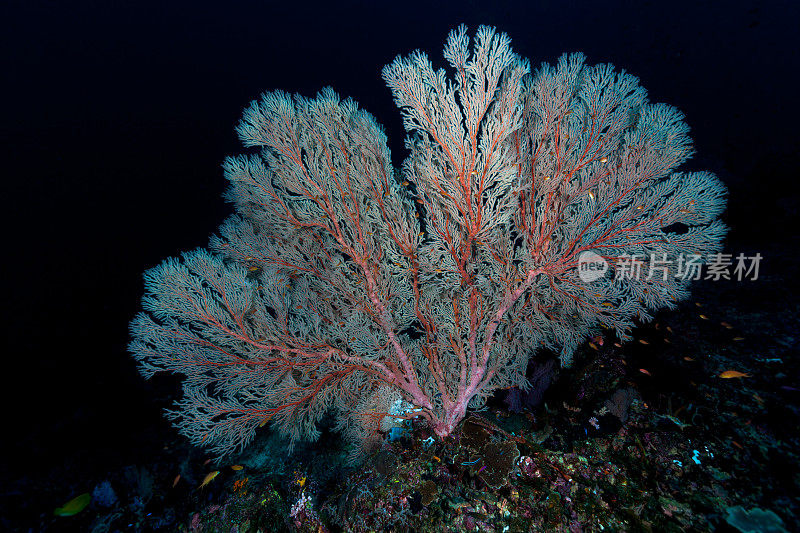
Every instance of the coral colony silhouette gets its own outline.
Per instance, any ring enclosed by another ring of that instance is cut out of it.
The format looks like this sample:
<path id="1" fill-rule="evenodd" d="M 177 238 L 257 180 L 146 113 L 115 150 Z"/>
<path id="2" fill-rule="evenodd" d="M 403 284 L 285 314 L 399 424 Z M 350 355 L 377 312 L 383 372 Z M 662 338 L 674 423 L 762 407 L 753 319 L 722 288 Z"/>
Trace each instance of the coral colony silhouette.
<path id="1" fill-rule="evenodd" d="M 336 428 L 361 444 L 403 419 L 422 417 L 441 438 L 452 432 L 469 408 L 480 408 L 497 388 L 526 387 L 526 367 L 538 347 L 559 350 L 564 367 L 585 338 L 607 328 L 626 341 L 633 323 L 686 297 L 688 282 L 676 258 L 717 253 L 726 228 L 718 218 L 725 205 L 725 188 L 711 172 L 674 172 L 692 153 L 689 130 L 677 108 L 649 102 L 636 77 L 607 65 L 588 66 L 580 53 L 563 55 L 555 66 L 544 64 L 531 73 L 529 63 L 512 52 L 509 37 L 488 27 L 479 27 L 471 51 L 465 26 L 450 33 L 443 52 L 451 71 L 437 70 L 420 50 L 396 59 L 382 73 L 403 116 L 409 154 L 400 169 L 393 168 L 383 129 L 370 114 L 327 87 L 312 99 L 279 91 L 265 93 L 245 110 L 237 131 L 245 146 L 259 149 L 225 160 L 224 172 L 231 185 L 226 196 L 237 209 L 211 240 L 210 251 L 200 249 L 169 260 L 145 273 L 144 311 L 133 320 L 131 350 L 145 378 L 163 370 L 184 375 L 182 398 L 168 415 L 188 439 L 220 456 L 244 448 L 265 422 L 291 441 L 317 438 L 322 417 L 334 417 Z M 581 276 L 579 265 L 585 253 L 609 266 L 587 280 Z M 656 275 L 619 275 L 620 265 L 632 258 L 644 269 L 661 266 Z"/>

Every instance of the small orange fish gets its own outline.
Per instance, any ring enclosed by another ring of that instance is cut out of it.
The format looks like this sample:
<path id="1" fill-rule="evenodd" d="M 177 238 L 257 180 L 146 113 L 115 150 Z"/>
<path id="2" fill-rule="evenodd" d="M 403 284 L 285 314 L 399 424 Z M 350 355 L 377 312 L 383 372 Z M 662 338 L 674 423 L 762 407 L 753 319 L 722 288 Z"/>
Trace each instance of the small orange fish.
<path id="1" fill-rule="evenodd" d="M 639 371 L 644 374 L 648 376 L 652 377 L 652 374 L 647 370 L 643 368 L 640 368 Z"/>
<path id="2" fill-rule="evenodd" d="M 727 329 L 733 329 L 733 326 L 728 323 L 723 321 L 719 324 Z"/>
<path id="3" fill-rule="evenodd" d="M 212 481 L 219 475 L 220 471 L 213 471 L 206 475 L 203 481 L 197 490 L 204 488 L 206 486 Z"/>
<path id="4" fill-rule="evenodd" d="M 181 476 L 179 473 L 174 479 L 172 484 L 172 488 L 175 488 L 181 478 Z"/>
<path id="5" fill-rule="evenodd" d="M 732 440 L 731 443 L 736 446 L 736 447 L 740 449 L 744 449 L 744 447 L 736 441 Z"/>
<path id="6" fill-rule="evenodd" d="M 744 373 L 734 370 L 728 370 L 721 373 L 719 377 L 724 379 L 739 378 L 751 377 L 751 374 Z"/>
<path id="7" fill-rule="evenodd" d="M 592 342 L 589 342 L 589 346 L 593 349 L 596 350 L 600 349 Z"/>
<path id="8" fill-rule="evenodd" d="M 239 471 L 243 469 L 243 466 L 239 465 L 231 465 L 231 467 L 230 468 L 235 471 Z"/>
<path id="9" fill-rule="evenodd" d="M 694 358 L 687 356 L 686 355 L 683 359 L 686 361 L 690 362 L 694 361 Z"/>
<path id="10" fill-rule="evenodd" d="M 669 333 L 673 333 L 673 331 L 671 327 L 667 326 L 667 328 L 666 328 Z"/>
<path id="11" fill-rule="evenodd" d="M 643 344 L 644 345 L 648 345 L 649 343 L 649 342 L 643 339 L 639 339 L 639 343 Z"/>
<path id="12" fill-rule="evenodd" d="M 702 314 L 699 314 L 699 317 L 704 320 L 709 320 L 709 319 L 706 315 Z"/>
<path id="13" fill-rule="evenodd" d="M 211 459 L 209 458 L 204 461 L 203 466 L 204 466 L 208 465 L 211 461 Z"/>
<path id="14" fill-rule="evenodd" d="M 671 341 L 667 338 L 665 338 L 663 339 L 665 343 L 670 344 L 671 344 Z"/>
<path id="15" fill-rule="evenodd" d="M 623 346 L 620 343 L 616 342 L 614 344 L 615 347 L 620 348 Z"/>
<path id="16" fill-rule="evenodd" d="M 695 305 L 698 307 L 703 307 L 703 304 L 699 302 L 695 302 Z"/>

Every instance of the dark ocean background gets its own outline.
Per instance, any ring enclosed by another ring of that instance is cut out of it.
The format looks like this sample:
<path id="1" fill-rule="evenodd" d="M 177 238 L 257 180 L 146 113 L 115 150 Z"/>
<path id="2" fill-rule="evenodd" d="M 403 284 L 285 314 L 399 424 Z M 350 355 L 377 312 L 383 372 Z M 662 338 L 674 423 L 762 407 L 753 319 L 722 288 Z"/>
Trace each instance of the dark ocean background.
<path id="1" fill-rule="evenodd" d="M 364 2 L 5 1 L 0 8 L 0 149 L 2 153 L 2 385 L 2 528 L 36 527 L 39 517 L 117 471 L 159 453 L 171 430 L 160 414 L 176 390 L 174 380 L 143 381 L 126 349 L 129 321 L 139 309 L 143 271 L 180 252 L 203 246 L 232 208 L 220 196 L 226 187 L 220 166 L 224 156 L 241 151 L 234 129 L 243 108 L 263 91 L 277 88 L 310 96 L 326 85 L 355 100 L 385 126 L 396 166 L 404 157 L 402 121 L 379 74 L 396 55 L 421 48 L 442 66 L 441 49 L 448 32 L 461 23 L 491 25 L 511 35 L 514 50 L 536 65 L 555 61 L 562 52 L 582 51 L 590 64 L 609 62 L 639 77 L 651 100 L 675 105 L 685 113 L 698 154 L 683 168 L 712 170 L 729 188 L 727 252 L 763 253 L 762 274 L 781 280 L 772 286 L 780 304 L 755 287 L 725 290 L 738 309 L 759 309 L 776 321 L 795 321 L 800 109 L 798 104 L 800 4 L 792 1 L 702 1 Z M 30 492 L 45 485 L 52 488 L 47 494 Z"/>

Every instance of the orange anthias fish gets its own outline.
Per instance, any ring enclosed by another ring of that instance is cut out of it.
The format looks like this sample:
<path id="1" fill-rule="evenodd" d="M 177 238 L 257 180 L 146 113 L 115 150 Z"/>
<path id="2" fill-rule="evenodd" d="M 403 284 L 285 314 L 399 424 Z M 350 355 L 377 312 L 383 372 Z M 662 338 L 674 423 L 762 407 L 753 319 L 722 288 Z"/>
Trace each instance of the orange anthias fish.
<path id="1" fill-rule="evenodd" d="M 243 466 L 239 465 L 231 465 L 231 467 L 230 468 L 235 471 L 239 471 L 243 469 Z"/>
<path id="2" fill-rule="evenodd" d="M 728 370 L 721 373 L 718 377 L 725 379 L 738 378 L 742 378 L 751 377 L 751 374 L 744 373 L 734 370 Z"/>
<path id="3" fill-rule="evenodd" d="M 203 481 L 199 487 L 198 486 L 198 490 L 203 488 L 216 478 L 220 471 L 213 471 L 206 475 Z"/>

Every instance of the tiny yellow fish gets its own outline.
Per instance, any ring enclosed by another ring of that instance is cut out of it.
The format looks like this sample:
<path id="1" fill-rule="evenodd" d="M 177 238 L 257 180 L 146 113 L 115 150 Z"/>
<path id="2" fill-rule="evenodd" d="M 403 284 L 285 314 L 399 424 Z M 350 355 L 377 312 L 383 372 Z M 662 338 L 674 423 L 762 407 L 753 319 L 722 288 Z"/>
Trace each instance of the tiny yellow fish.
<path id="1" fill-rule="evenodd" d="M 203 488 L 209 484 L 212 481 L 219 475 L 220 471 L 213 471 L 206 475 L 203 481 L 199 487 L 198 486 L 198 490 Z"/>
<path id="2" fill-rule="evenodd" d="M 751 374 L 744 373 L 734 370 L 728 370 L 721 373 L 719 377 L 724 379 L 739 378 L 751 377 Z"/>
<path id="3" fill-rule="evenodd" d="M 231 465 L 231 467 L 230 468 L 235 471 L 239 471 L 243 469 L 243 466 L 239 465 Z"/>
<path id="4" fill-rule="evenodd" d="M 744 337 L 735 337 L 731 340 L 739 342 L 740 341 L 744 340 Z"/>
<path id="5" fill-rule="evenodd" d="M 297 485 L 302 488 L 306 484 L 307 478 L 304 476 L 297 480 Z"/>
<path id="6" fill-rule="evenodd" d="M 88 506 L 91 501 L 91 493 L 84 493 L 67 502 L 61 507 L 56 508 L 54 511 L 54 516 L 72 516 L 78 513 Z"/>
<path id="7" fill-rule="evenodd" d="M 702 314 L 697 315 L 702 319 L 705 320 L 709 320 L 709 319 L 706 315 Z"/>

